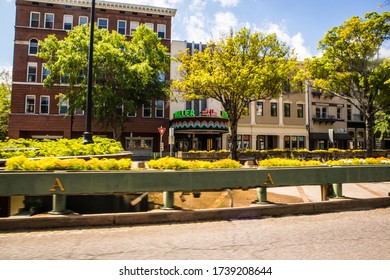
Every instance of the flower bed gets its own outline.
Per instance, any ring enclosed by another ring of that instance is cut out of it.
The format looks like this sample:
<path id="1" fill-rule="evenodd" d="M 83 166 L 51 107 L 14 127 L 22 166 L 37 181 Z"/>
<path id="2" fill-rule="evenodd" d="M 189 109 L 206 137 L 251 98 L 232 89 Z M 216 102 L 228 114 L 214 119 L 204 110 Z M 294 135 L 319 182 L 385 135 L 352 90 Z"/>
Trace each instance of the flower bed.
<path id="1" fill-rule="evenodd" d="M 52 157 L 44 158 L 36 160 L 29 159 L 23 156 L 19 156 L 8 159 L 6 163 L 6 170 L 13 170 L 36 171 L 66 170 L 128 170 L 131 168 L 132 162 L 130 159 L 102 159 L 92 158 L 88 160 L 80 159 L 76 158 L 68 159 L 61 159 Z"/>
<path id="2" fill-rule="evenodd" d="M 75 156 L 92 155 L 116 154 L 124 151 L 120 142 L 107 138 L 93 137 L 94 142 L 93 144 L 83 145 L 83 138 L 75 139 L 42 140 L 30 139 L 8 139 L 10 140 L 0 142 L 0 159 L 5 159 L 18 156 L 23 156 L 28 158 L 47 157 Z"/>
<path id="3" fill-rule="evenodd" d="M 166 158 L 161 158 L 156 160 L 152 160 L 148 162 L 149 168 L 162 170 L 171 169 L 169 170 L 192 169 L 211 169 L 232 168 L 238 168 L 242 166 L 239 162 L 229 159 L 225 159 L 214 161 L 215 162 L 197 160 L 193 161 L 188 161 L 176 158 L 168 157 L 164 157 Z"/>

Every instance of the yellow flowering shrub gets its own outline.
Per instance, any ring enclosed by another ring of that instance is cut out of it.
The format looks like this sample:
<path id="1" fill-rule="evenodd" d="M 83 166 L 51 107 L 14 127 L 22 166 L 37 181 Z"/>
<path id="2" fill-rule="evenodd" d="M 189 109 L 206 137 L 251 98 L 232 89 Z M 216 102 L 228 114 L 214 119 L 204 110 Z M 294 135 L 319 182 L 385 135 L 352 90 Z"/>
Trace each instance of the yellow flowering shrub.
<path id="1" fill-rule="evenodd" d="M 197 160 L 195 161 L 186 161 L 181 159 L 170 157 L 161 158 L 156 160 L 150 160 L 148 163 L 149 168 L 162 170 L 166 170 L 166 169 L 170 170 L 193 169 L 207 169 L 228 168 L 238 168 L 242 165 L 238 162 L 230 159 L 226 159 L 220 160 L 213 162 Z"/>
<path id="2" fill-rule="evenodd" d="M 31 171 L 36 170 L 40 171 L 61 170 L 130 170 L 132 162 L 130 159 L 122 159 L 118 160 L 114 159 L 100 159 L 94 158 L 87 160 L 77 158 L 67 159 L 61 159 L 52 157 L 33 160 L 27 158 L 23 156 L 14 157 L 7 160 L 5 170 L 20 170 Z"/>

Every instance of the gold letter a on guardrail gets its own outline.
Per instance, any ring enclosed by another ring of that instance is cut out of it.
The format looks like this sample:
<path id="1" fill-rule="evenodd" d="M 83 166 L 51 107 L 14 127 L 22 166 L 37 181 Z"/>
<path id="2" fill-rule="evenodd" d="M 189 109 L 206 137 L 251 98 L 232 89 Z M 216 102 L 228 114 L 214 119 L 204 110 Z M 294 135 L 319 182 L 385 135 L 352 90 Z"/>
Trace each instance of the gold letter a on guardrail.
<path id="1" fill-rule="evenodd" d="M 54 192 L 55 191 L 56 191 L 57 186 L 61 191 L 65 191 L 65 190 L 59 178 L 56 178 L 54 184 L 50 189 L 50 191 Z"/>
<path id="2" fill-rule="evenodd" d="M 263 184 L 265 186 L 266 186 L 270 183 L 271 185 L 275 185 L 275 184 L 272 178 L 271 174 L 267 174 L 267 178 Z"/>

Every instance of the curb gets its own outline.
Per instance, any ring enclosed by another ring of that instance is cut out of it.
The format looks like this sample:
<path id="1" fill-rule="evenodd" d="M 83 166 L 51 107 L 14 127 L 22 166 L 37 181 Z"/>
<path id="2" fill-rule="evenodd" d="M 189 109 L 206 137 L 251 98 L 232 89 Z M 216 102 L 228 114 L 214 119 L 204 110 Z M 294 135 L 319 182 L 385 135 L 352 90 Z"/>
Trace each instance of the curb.
<path id="1" fill-rule="evenodd" d="M 270 216 L 299 215 L 306 215 L 335 212 L 357 210 L 363 210 L 390 207 L 390 197 L 384 197 L 382 198 L 358 199 L 340 199 L 323 202 L 288 204 L 254 205 L 248 207 L 196 210 L 192 211 L 180 210 L 161 210 L 144 213 L 126 213 L 104 214 L 76 215 L 18 217 L 0 218 L 0 231 L 30 230 L 47 229 L 72 228 L 77 227 L 100 227 L 121 226 L 144 225 L 156 224 L 177 223 L 216 221 L 260 218 Z"/>

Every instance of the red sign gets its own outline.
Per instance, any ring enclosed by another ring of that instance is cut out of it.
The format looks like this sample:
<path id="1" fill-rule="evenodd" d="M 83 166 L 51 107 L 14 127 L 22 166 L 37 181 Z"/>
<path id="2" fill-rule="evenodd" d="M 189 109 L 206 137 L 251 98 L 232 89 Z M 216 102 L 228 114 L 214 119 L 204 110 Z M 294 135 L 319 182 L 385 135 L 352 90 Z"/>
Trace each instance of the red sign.
<path id="1" fill-rule="evenodd" d="M 163 136 L 166 130 L 166 128 L 160 127 L 159 126 L 158 130 L 161 136 Z"/>

